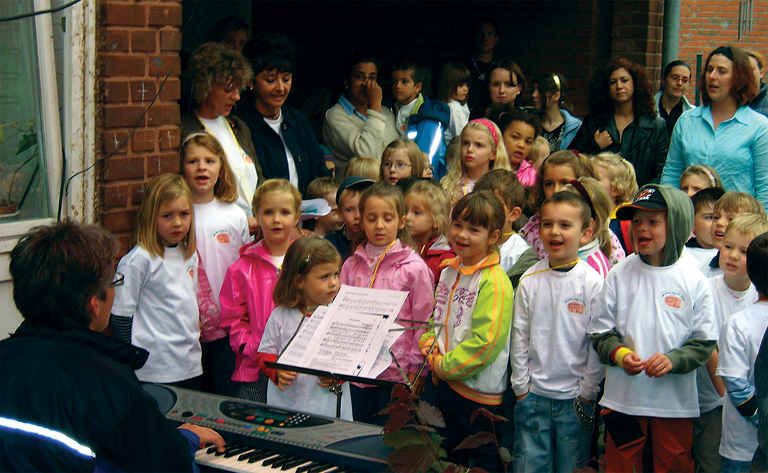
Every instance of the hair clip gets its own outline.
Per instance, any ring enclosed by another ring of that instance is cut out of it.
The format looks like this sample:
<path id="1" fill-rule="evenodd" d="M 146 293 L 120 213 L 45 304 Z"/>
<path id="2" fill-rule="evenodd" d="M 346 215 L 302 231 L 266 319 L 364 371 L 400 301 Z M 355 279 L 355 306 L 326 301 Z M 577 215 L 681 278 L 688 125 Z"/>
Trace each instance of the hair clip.
<path id="1" fill-rule="evenodd" d="M 308 264 L 310 261 L 311 254 L 307 254 L 307 255 L 304 262 L 306 263 L 304 264 Z"/>

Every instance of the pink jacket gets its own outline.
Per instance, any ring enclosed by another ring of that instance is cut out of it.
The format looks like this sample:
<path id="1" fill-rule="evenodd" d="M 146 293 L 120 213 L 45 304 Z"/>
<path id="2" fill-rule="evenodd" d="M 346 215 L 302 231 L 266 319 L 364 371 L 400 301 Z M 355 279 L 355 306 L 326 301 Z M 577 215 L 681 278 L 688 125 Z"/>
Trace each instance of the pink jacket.
<path id="1" fill-rule="evenodd" d="M 433 273 L 418 253 L 398 240 L 385 254 L 380 264 L 373 284 L 374 288 L 404 291 L 410 292 L 397 318 L 397 323 L 407 327 L 415 326 L 413 323 L 401 321 L 401 319 L 428 322 L 434 308 L 434 288 Z M 357 287 L 369 287 L 378 259 L 371 259 L 365 249 L 365 245 L 361 245 L 345 262 L 340 273 L 340 283 Z M 404 331 L 393 345 L 392 350 L 406 374 L 416 373 L 424 359 L 419 352 L 419 339 L 426 331 L 426 325 L 419 329 Z M 377 379 L 403 383 L 403 379 L 394 361 Z M 421 376 L 426 376 L 427 366 Z"/>
<path id="2" fill-rule="evenodd" d="M 537 171 L 527 160 L 523 159 L 519 164 L 519 167 L 516 173 L 516 176 L 521 184 L 526 187 L 534 185 L 536 183 Z"/>
<path id="3" fill-rule="evenodd" d="M 257 362 L 258 350 L 268 317 L 275 308 L 272 295 L 281 269 L 274 264 L 267 250 L 262 245 L 263 241 L 247 244 L 239 249 L 240 257 L 227 271 L 220 294 L 221 313 L 220 326 L 229 332 L 230 345 L 236 354 L 236 365 L 232 380 L 239 382 L 254 382 L 258 380 L 260 372 Z"/>

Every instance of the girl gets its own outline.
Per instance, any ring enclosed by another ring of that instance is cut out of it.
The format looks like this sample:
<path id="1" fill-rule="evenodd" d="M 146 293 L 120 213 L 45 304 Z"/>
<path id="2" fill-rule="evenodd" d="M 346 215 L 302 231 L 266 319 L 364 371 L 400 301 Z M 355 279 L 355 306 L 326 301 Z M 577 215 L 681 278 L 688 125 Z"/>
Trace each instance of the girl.
<path id="1" fill-rule="evenodd" d="M 491 71 L 488 83 L 488 88 L 491 100 L 491 104 L 508 104 L 514 106 L 516 98 L 525 90 L 525 78 L 520 68 L 514 61 L 508 60 L 503 60 L 497 63 L 496 67 Z"/>
<path id="2" fill-rule="evenodd" d="M 422 177 L 427 163 L 422 152 L 414 141 L 406 139 L 398 139 L 391 142 L 384 150 L 382 154 L 380 179 L 386 183 L 394 185 L 401 179 L 406 177 L 413 176 Z"/>
<path id="3" fill-rule="evenodd" d="M 230 347 L 236 354 L 236 365 L 232 380 L 239 383 L 237 397 L 264 403 L 266 399 L 267 377 L 263 376 L 257 362 L 257 353 L 267 320 L 275 306 L 272 295 L 287 250 L 291 243 L 291 232 L 298 222 L 300 213 L 301 195 L 286 179 L 272 179 L 265 182 L 257 191 L 254 197 L 254 205 L 263 240 L 243 246 L 239 251 L 240 257 L 227 271 L 220 295 L 221 311 L 221 326 L 230 332 Z"/>
<path id="4" fill-rule="evenodd" d="M 120 260 L 116 271 L 124 276 L 124 284 L 117 287 L 112 312 L 112 322 L 114 333 L 117 338 L 149 351 L 149 358 L 141 369 L 136 370 L 136 376 L 143 382 L 165 383 L 196 390 L 200 389 L 202 375 L 199 317 L 196 295 L 197 269 L 196 245 L 191 192 L 183 177 L 177 174 L 164 174 L 154 178 L 148 183 L 138 214 L 135 247 Z"/>
<path id="5" fill-rule="evenodd" d="M 689 196 L 693 196 L 699 191 L 706 188 L 715 187 L 723 188 L 723 185 L 719 175 L 712 166 L 704 165 L 692 165 L 685 169 L 681 175 L 679 185 L 679 189 L 683 190 Z"/>
<path id="6" fill-rule="evenodd" d="M 202 335 L 203 390 L 229 396 L 236 396 L 236 386 L 230 380 L 235 367 L 235 356 L 229 346 L 226 332 L 219 325 L 220 314 L 219 295 L 227 269 L 239 258 L 239 248 L 250 241 L 248 222 L 245 212 L 235 204 L 238 194 L 233 173 L 227 161 L 225 152 L 216 138 L 206 133 L 195 133 L 188 136 L 182 145 L 180 170 L 191 190 L 196 223 L 195 229 L 199 267 L 198 280 L 198 302 Z"/>
<path id="7" fill-rule="evenodd" d="M 470 71 L 466 66 L 458 62 L 451 62 L 444 65 L 439 72 L 438 80 L 437 99 L 447 104 L 450 111 L 450 123 L 444 133 L 444 142 L 447 147 L 453 138 L 460 135 L 464 127 L 468 123 L 469 119 L 470 110 L 467 104 L 469 92 Z"/>
<path id="8" fill-rule="evenodd" d="M 482 118 L 470 121 L 464 128 L 461 135 L 460 160 L 459 165 L 451 167 L 440 182 L 452 205 L 462 197 L 471 192 L 477 179 L 491 170 L 500 168 L 510 170 L 510 165 L 505 146 L 500 146 L 502 137 L 499 128 L 490 120 Z"/>
<path id="9" fill-rule="evenodd" d="M 534 79 L 532 96 L 534 108 L 541 118 L 542 135 L 547 141 L 552 151 L 564 150 L 573 139 L 582 123 L 581 119 L 573 117 L 565 105 L 568 89 L 565 77 L 558 73 L 547 73 L 538 76 Z"/>
<path id="10" fill-rule="evenodd" d="M 416 245 L 415 247 L 432 272 L 436 283 L 441 271 L 440 265 L 444 260 L 455 256 L 448 243 L 446 236 L 448 225 L 449 204 L 445 195 L 440 187 L 431 181 L 422 180 L 415 183 L 406 191 L 404 199 L 406 210 L 405 227 L 410 237 Z"/>
<path id="11" fill-rule="evenodd" d="M 616 219 L 616 212 L 618 208 L 630 202 L 638 191 L 638 187 L 635 176 L 634 166 L 619 155 L 614 153 L 601 153 L 592 158 L 592 163 L 597 179 L 610 195 L 612 208 L 609 227 L 612 234 L 617 237 L 620 245 L 625 254 L 631 254 L 633 250 L 630 239 L 629 230 L 629 221 Z"/>
<path id="12" fill-rule="evenodd" d="M 535 138 L 541 134 L 541 128 L 539 120 L 536 116 L 510 106 L 493 107 L 491 114 L 502 133 L 511 168 L 520 183 L 527 187 L 535 184 L 537 172 L 527 160 L 530 154 Z"/>
<path id="13" fill-rule="evenodd" d="M 331 417 L 336 416 L 337 399 L 335 394 L 327 388 L 333 385 L 333 380 L 314 376 L 266 367 L 265 362 L 276 360 L 306 318 L 310 317 L 317 307 L 331 304 L 339 288 L 339 276 L 340 256 L 332 244 L 327 240 L 317 237 L 306 237 L 298 240 L 291 244 L 285 256 L 283 268 L 272 295 L 276 307 L 267 322 L 257 356 L 260 369 L 272 381 L 267 388 L 267 402 L 274 407 L 290 409 L 300 408 L 304 412 Z M 352 408 L 349 394 L 342 397 L 341 418 L 352 421 Z"/>
<path id="14" fill-rule="evenodd" d="M 340 276 L 340 283 L 354 286 L 404 291 L 410 291 L 397 319 L 398 323 L 406 327 L 414 327 L 413 321 L 426 322 L 431 313 L 434 301 L 433 291 L 417 289 L 428 282 L 433 288 L 433 274 L 419 255 L 407 244 L 410 240 L 405 232 L 405 206 L 402 194 L 398 188 L 384 183 L 375 183 L 364 191 L 359 202 L 362 230 L 356 239 L 363 243 L 354 246 L 356 251 L 343 265 Z M 423 377 L 416 378 L 422 360 L 418 347 L 418 339 L 425 331 L 425 326 L 419 324 L 417 329 L 404 331 L 393 345 L 391 350 L 410 381 L 414 383 L 413 392 L 420 395 L 424 389 Z M 385 408 L 389 402 L 390 389 L 376 387 L 353 385 L 351 391 L 354 421 L 383 424 L 384 417 L 375 415 Z M 399 382 L 403 379 L 394 360 L 391 365 L 376 379 Z"/>

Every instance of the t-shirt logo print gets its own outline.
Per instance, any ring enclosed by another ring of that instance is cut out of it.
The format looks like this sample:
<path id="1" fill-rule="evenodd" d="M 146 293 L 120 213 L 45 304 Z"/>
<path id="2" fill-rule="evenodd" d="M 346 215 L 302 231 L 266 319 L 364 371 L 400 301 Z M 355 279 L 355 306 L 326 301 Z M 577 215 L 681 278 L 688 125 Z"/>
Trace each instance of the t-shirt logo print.
<path id="1" fill-rule="evenodd" d="M 582 300 L 578 299 L 568 299 L 564 301 L 567 311 L 573 314 L 579 315 L 583 315 L 585 312 L 585 304 Z"/>
<path id="2" fill-rule="evenodd" d="M 673 309 L 681 309 L 684 304 L 684 299 L 680 294 L 672 292 L 666 292 L 661 295 L 661 299 L 666 306 Z"/>

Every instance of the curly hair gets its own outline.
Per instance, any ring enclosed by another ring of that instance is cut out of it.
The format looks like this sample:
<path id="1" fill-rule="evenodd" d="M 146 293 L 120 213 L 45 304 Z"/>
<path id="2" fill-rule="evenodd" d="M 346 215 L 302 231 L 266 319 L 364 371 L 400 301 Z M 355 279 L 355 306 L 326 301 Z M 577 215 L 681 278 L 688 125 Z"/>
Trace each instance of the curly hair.
<path id="1" fill-rule="evenodd" d="M 193 98 L 198 103 L 204 100 L 211 92 L 214 86 L 244 89 L 246 85 L 253 77 L 253 71 L 249 63 L 243 55 L 219 43 L 210 42 L 200 45 L 194 52 L 186 74 L 193 83 Z"/>
<path id="2" fill-rule="evenodd" d="M 591 113 L 597 115 L 612 115 L 614 111 L 614 105 L 608 92 L 610 76 L 615 71 L 622 68 L 626 69 L 632 78 L 634 87 L 632 102 L 634 115 L 645 115 L 656 116 L 655 104 L 653 98 L 653 92 L 651 84 L 645 69 L 638 64 L 623 58 L 614 58 L 603 62 L 598 65 L 590 81 L 588 89 L 589 93 L 588 105 Z"/>

